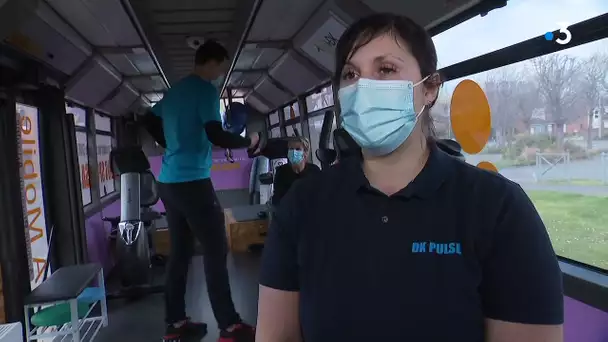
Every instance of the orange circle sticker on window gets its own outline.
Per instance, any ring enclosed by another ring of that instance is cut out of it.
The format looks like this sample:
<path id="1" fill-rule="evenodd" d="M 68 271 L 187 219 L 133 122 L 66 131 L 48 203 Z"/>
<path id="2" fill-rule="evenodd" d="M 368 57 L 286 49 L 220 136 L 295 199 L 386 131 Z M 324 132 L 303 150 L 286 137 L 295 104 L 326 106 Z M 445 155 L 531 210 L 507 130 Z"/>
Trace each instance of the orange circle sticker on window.
<path id="1" fill-rule="evenodd" d="M 496 166 L 492 163 L 487 161 L 482 161 L 477 164 L 477 167 L 483 169 L 491 171 L 498 172 L 498 170 Z"/>
<path id="2" fill-rule="evenodd" d="M 456 86 L 451 99 L 450 118 L 453 132 L 463 151 L 470 154 L 475 154 L 481 152 L 489 140 L 491 132 L 491 116 L 489 103 L 483 90 L 475 81 L 469 80 L 464 80 Z"/>

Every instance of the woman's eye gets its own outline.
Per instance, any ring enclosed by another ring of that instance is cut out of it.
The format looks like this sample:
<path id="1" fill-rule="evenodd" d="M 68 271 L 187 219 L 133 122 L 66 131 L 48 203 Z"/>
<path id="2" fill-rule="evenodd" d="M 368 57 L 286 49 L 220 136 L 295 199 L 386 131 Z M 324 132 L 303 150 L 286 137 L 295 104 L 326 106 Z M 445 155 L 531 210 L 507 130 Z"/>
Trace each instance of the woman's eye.
<path id="1" fill-rule="evenodd" d="M 356 77 L 356 74 L 352 71 L 348 71 L 344 73 L 343 72 L 342 79 L 345 80 L 351 80 Z"/>
<path id="2" fill-rule="evenodd" d="M 395 68 L 386 66 L 384 66 L 379 69 L 381 75 L 385 75 L 384 76 L 393 74 L 396 70 Z"/>

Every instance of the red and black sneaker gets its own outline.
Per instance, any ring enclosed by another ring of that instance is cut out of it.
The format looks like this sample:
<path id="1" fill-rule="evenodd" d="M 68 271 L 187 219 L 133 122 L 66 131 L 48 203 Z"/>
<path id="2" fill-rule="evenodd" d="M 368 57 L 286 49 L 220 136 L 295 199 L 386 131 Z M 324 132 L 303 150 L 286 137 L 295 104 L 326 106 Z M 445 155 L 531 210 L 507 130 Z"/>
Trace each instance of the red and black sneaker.
<path id="1" fill-rule="evenodd" d="M 240 324 L 235 325 L 233 330 L 229 331 L 224 330 L 220 331 L 220 336 L 218 342 L 255 342 L 255 330 L 252 326 L 242 323 L 238 323 Z"/>
<path id="2" fill-rule="evenodd" d="M 202 339 L 207 333 L 207 324 L 200 322 L 192 322 L 190 318 L 188 318 L 179 325 L 171 324 L 167 326 L 165 336 L 164 334 L 163 341 L 166 342 L 180 342 L 182 338 L 193 337 L 197 337 Z"/>

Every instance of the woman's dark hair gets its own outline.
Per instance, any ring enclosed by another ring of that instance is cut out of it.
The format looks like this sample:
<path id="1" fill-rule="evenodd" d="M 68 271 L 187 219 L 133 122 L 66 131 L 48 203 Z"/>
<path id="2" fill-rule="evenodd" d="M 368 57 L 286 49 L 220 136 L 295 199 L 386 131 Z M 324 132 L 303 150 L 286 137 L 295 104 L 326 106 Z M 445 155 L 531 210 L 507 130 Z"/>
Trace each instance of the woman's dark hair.
<path id="1" fill-rule="evenodd" d="M 424 28 L 407 17 L 388 13 L 378 13 L 360 19 L 347 29 L 341 37 L 336 47 L 335 62 L 334 89 L 338 90 L 343 69 L 348 61 L 360 48 L 381 35 L 388 34 L 399 40 L 406 42 L 411 53 L 418 63 L 422 77 L 431 76 L 425 81 L 426 85 L 440 86 L 441 81 L 437 72 L 437 66 L 438 60 L 436 50 L 431 37 Z M 426 112 L 421 117 L 422 127 L 428 138 L 435 135 L 434 123 L 429 114 L 429 110 L 435 103 L 436 99 L 426 108 Z"/>
<path id="2" fill-rule="evenodd" d="M 207 40 L 196 50 L 195 59 L 195 65 L 203 65 L 210 61 L 214 61 L 218 63 L 222 63 L 229 58 L 226 48 L 216 41 L 214 40 Z"/>

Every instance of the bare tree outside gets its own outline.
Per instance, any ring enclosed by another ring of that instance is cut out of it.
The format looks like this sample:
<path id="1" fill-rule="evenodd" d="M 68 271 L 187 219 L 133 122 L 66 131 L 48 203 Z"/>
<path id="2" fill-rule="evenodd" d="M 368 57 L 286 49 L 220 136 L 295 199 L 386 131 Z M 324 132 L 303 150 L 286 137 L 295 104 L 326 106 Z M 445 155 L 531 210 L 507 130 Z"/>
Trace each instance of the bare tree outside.
<path id="1" fill-rule="evenodd" d="M 436 135 L 440 138 L 451 138 L 451 130 L 450 107 L 450 103 L 443 99 L 439 98 L 435 104 L 430 111 L 431 116 L 434 122 Z"/>
<path id="2" fill-rule="evenodd" d="M 490 73 L 487 77 L 483 85 L 490 106 L 492 118 L 492 125 L 496 130 L 498 143 L 503 146 L 512 141 L 516 126 L 516 120 L 513 114 L 516 112 L 515 100 L 517 96 L 517 81 L 514 77 L 512 68 L 506 67 Z"/>
<path id="3" fill-rule="evenodd" d="M 608 58 L 602 54 L 596 53 L 584 61 L 583 64 L 580 77 L 580 88 L 582 97 L 582 101 L 584 101 L 584 107 L 588 114 L 589 125 L 587 131 L 587 148 L 590 149 L 592 148 L 593 113 L 595 109 L 601 106 L 600 100 L 606 84 L 606 79 L 608 72 Z M 600 126 L 602 126 L 604 122 L 600 122 Z"/>
<path id="4" fill-rule="evenodd" d="M 554 132 L 559 148 L 563 147 L 564 135 L 564 126 L 574 114 L 572 110 L 576 102 L 578 93 L 576 89 L 578 85 L 576 78 L 582 67 L 581 63 L 571 56 L 556 54 L 540 57 L 530 60 L 536 77 L 536 83 L 545 108 L 555 126 Z"/>
<path id="5" fill-rule="evenodd" d="M 516 116 L 523 125 L 526 132 L 530 132 L 531 120 L 535 109 L 540 101 L 537 86 L 534 81 L 528 76 L 530 72 L 525 66 L 522 70 L 518 70 L 514 75 L 516 80 L 515 89 L 516 97 L 515 95 L 514 102 L 515 112 Z"/>

